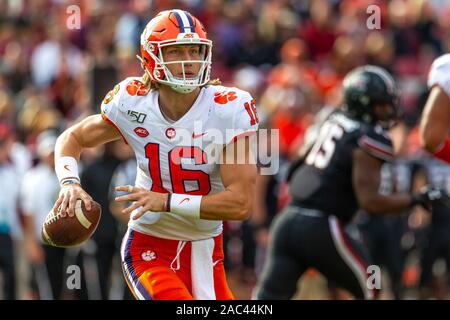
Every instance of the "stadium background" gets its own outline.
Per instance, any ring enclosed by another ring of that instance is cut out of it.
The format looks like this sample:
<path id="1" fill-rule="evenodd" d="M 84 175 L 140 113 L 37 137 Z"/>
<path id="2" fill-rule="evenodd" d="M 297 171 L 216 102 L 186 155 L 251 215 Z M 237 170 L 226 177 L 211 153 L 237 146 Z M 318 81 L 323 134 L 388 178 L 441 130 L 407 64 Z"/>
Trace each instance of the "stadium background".
<path id="1" fill-rule="evenodd" d="M 333 1 L 319 0 L 312 1 L 292 0 L 263 1 L 259 0 L 228 1 L 212 0 L 205 1 L 95 0 L 76 1 L 54 0 L 2 0 L 0 4 L 0 119 L 14 125 L 16 143 L 14 159 L 20 172 L 13 184 L 19 184 L 28 168 L 37 164 L 36 139 L 41 132 L 50 129 L 62 130 L 90 114 L 98 112 L 101 100 L 122 78 L 143 74 L 136 56 L 141 31 L 154 14 L 164 9 L 177 8 L 188 10 L 204 23 L 214 44 L 212 78 L 220 78 L 224 85 L 235 86 L 250 91 L 257 101 L 261 127 L 280 129 L 280 172 L 274 177 L 260 177 L 258 183 L 257 205 L 252 219 L 244 223 L 230 222 L 225 225 L 227 240 L 227 268 L 232 289 L 238 298 L 248 298 L 262 266 L 271 218 L 287 203 L 286 186 L 281 182 L 287 164 L 301 145 L 307 128 L 321 110 L 338 106 L 340 101 L 339 88 L 344 75 L 355 66 L 367 63 L 382 66 L 394 74 L 401 89 L 401 106 L 404 114 L 402 123 L 393 132 L 396 147 L 409 157 L 419 157 L 416 126 L 427 95 L 426 81 L 429 68 L 434 58 L 450 50 L 450 1 L 440 0 L 429 1 L 411 0 L 376 1 L 354 0 Z M 80 251 L 95 258 L 96 242 L 113 244 L 111 279 L 108 283 L 108 298 L 121 298 L 122 286 L 117 247 L 124 230 L 124 223 L 107 211 L 94 239 Z M 30 299 L 34 297 L 30 285 L 30 263 L 35 258 L 20 226 L 23 219 L 19 210 L 10 231 L 14 241 L 17 299 Z M 89 150 L 83 154 L 82 163 L 85 169 L 100 162 L 112 169 L 132 156 L 123 146 L 117 143 L 111 146 Z M 417 298 L 419 269 L 417 253 L 413 250 L 403 272 L 402 280 L 409 291 L 408 297 Z M 312 270 L 303 279 L 305 288 L 299 298 L 328 298 L 324 280 Z M 369 5 L 377 5 L 381 13 L 380 29 L 370 30 L 366 25 L 371 14 L 366 11 Z M 72 30 L 67 27 L 67 20 L 73 12 L 66 10 L 71 4 L 81 8 L 81 28 Z M 418 212 L 408 221 L 414 232 L 427 226 L 427 216 Z M 107 190 L 97 186 L 104 199 L 108 200 Z M 71 292 L 65 292 L 63 298 L 79 298 Z M 67 253 L 74 260 L 80 253 L 76 251 Z M 392 298 L 387 288 L 382 297 Z M 91 181 L 99 171 L 91 170 Z M 93 264 L 85 263 L 88 273 Z"/>

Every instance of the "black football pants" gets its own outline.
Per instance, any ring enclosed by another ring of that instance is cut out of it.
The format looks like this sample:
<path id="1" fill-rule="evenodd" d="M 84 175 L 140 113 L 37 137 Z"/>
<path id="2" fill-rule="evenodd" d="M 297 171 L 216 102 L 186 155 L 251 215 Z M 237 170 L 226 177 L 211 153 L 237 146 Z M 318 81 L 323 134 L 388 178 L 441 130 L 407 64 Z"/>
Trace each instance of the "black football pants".
<path id="1" fill-rule="evenodd" d="M 16 299 L 16 283 L 15 285 L 16 277 L 15 264 L 14 260 L 13 245 L 11 237 L 9 234 L 0 233 L 0 272 L 2 273 L 3 285 L 3 300 L 12 300 Z"/>
<path id="2" fill-rule="evenodd" d="M 329 216 L 315 210 L 303 209 L 292 205 L 276 217 L 271 229 L 272 238 L 269 247 L 269 254 L 260 280 L 256 290 L 256 299 L 291 299 L 296 292 L 298 279 L 309 268 L 314 268 L 324 275 L 328 280 L 352 293 L 356 299 L 373 299 L 378 293 L 367 284 L 369 259 L 368 255 L 362 244 L 350 237 L 343 229 L 341 224 L 335 216 Z"/>

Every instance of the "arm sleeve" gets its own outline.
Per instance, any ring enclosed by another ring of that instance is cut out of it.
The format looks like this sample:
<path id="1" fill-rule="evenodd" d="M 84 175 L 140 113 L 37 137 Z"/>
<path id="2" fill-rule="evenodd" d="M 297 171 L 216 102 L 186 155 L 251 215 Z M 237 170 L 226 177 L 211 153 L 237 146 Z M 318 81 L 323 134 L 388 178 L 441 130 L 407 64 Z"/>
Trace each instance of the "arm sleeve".
<path id="1" fill-rule="evenodd" d="M 358 139 L 358 146 L 372 156 L 380 160 L 389 162 L 393 160 L 394 154 L 392 142 L 387 132 L 379 127 L 374 127 L 367 132 Z"/>
<path id="2" fill-rule="evenodd" d="M 120 97 L 120 83 L 113 88 L 113 89 L 109 91 L 103 100 L 101 106 L 101 114 L 105 116 L 112 122 L 116 124 L 119 107 Z"/>
<path id="3" fill-rule="evenodd" d="M 431 67 L 428 77 L 428 87 L 431 89 L 434 85 L 438 85 L 444 90 L 446 94 L 450 97 L 450 54 L 445 54 L 434 61 Z"/>
<path id="4" fill-rule="evenodd" d="M 259 120 L 257 110 L 256 102 L 249 93 L 245 92 L 241 95 L 239 101 L 234 106 L 235 109 L 233 113 L 232 126 L 231 130 L 226 132 L 226 144 L 233 142 L 243 137 L 252 135 L 256 133 L 258 129 Z"/>
<path id="5" fill-rule="evenodd" d="M 121 86 L 123 86 L 123 83 L 117 85 L 110 91 L 108 93 L 103 100 L 101 106 L 101 112 L 102 118 L 116 129 L 121 136 L 125 143 L 128 144 L 127 140 L 122 133 L 118 124 L 119 106 L 120 106 Z"/>

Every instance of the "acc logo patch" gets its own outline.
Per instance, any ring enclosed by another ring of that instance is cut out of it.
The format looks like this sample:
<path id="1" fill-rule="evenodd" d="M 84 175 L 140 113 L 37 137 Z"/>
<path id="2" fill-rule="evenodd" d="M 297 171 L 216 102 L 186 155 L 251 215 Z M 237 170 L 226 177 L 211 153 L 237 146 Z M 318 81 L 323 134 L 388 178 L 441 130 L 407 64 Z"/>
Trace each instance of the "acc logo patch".
<path id="1" fill-rule="evenodd" d="M 148 136 L 149 134 L 148 130 L 144 129 L 146 128 L 140 127 L 138 127 L 134 129 L 134 132 L 140 137 L 144 138 Z"/>
<path id="2" fill-rule="evenodd" d="M 110 102 L 119 91 L 120 89 L 119 85 L 116 85 L 113 89 L 109 91 L 107 95 L 105 97 L 103 101 L 104 104 L 106 104 Z"/>

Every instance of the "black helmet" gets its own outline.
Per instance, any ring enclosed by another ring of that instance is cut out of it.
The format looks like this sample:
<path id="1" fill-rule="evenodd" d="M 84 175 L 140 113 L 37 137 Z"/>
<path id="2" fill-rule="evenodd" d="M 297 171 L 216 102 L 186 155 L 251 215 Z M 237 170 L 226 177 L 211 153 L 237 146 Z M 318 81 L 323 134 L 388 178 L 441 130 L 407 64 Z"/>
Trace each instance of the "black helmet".
<path id="1" fill-rule="evenodd" d="M 344 99 L 343 108 L 349 116 L 370 124 L 375 124 L 380 122 L 374 111 L 374 106 L 377 104 L 389 103 L 392 107 L 392 117 L 390 121 L 394 120 L 398 114 L 397 106 L 398 102 L 398 89 L 392 76 L 384 69 L 376 66 L 366 65 L 367 66 L 357 67 L 348 73 L 343 81 L 343 91 Z"/>

